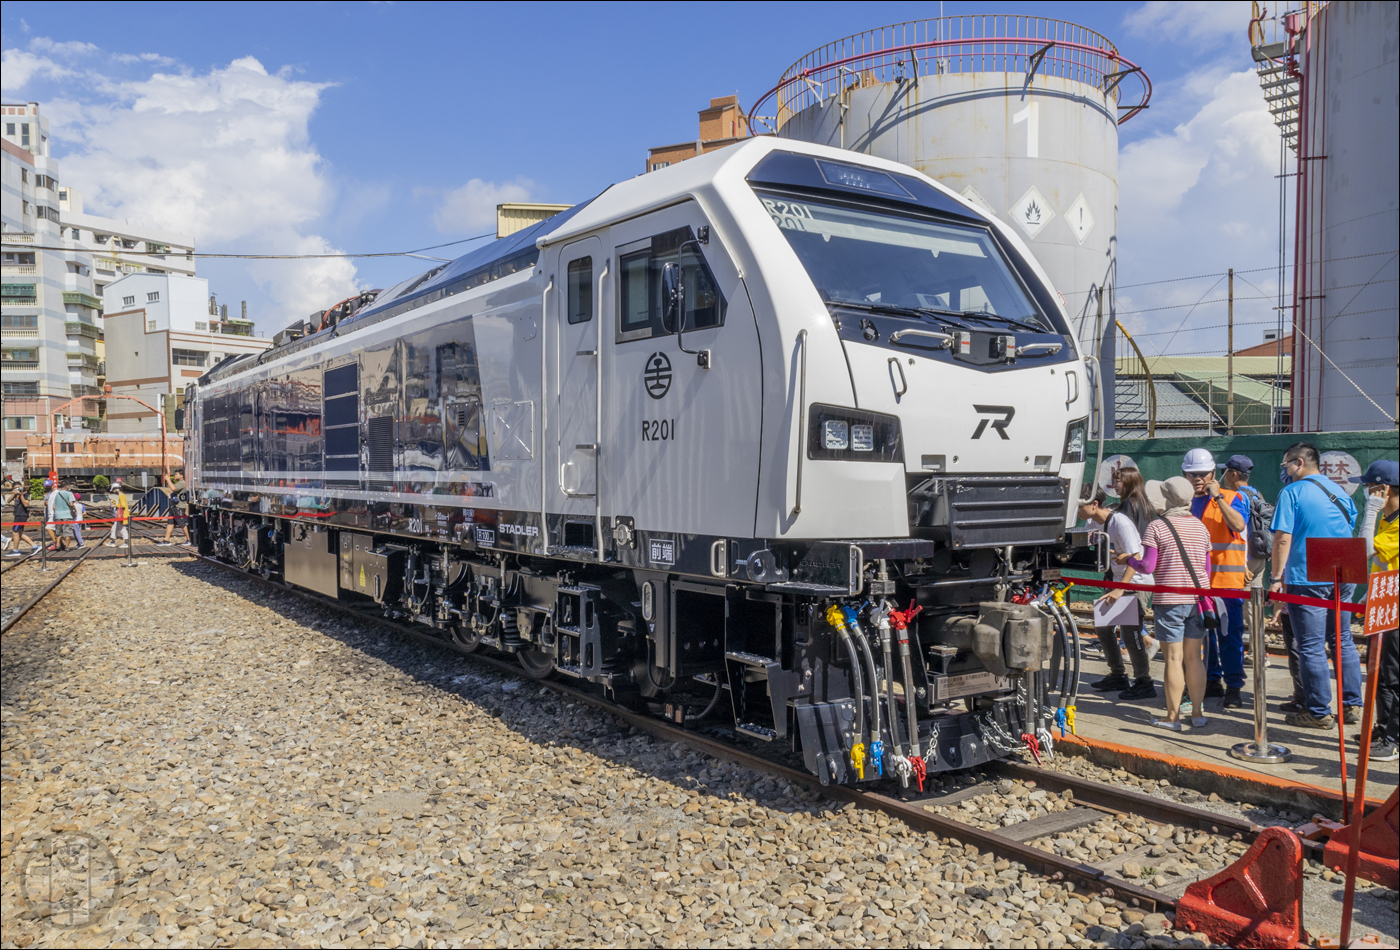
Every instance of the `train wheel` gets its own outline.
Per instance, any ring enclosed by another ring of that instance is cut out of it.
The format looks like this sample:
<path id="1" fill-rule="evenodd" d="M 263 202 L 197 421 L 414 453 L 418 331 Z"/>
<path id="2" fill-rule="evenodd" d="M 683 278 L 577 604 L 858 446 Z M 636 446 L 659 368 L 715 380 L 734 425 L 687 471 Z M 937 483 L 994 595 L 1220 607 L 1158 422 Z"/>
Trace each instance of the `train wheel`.
<path id="1" fill-rule="evenodd" d="M 519 663 L 526 675 L 533 679 L 542 680 L 548 677 L 555 671 L 555 660 L 553 656 L 530 645 L 519 650 L 516 655 Z"/>
<path id="2" fill-rule="evenodd" d="M 469 628 L 460 625 L 452 629 L 452 638 L 455 649 L 463 653 L 473 653 L 480 647 L 483 637 L 483 631 L 474 631 Z"/>

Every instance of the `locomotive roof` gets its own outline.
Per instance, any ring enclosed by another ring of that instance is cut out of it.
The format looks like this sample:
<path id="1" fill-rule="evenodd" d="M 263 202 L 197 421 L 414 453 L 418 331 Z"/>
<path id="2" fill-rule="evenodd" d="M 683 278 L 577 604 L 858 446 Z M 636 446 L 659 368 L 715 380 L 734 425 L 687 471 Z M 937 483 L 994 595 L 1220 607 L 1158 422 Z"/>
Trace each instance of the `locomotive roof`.
<path id="1" fill-rule="evenodd" d="M 739 184 L 772 152 L 785 152 L 862 165 L 895 173 L 903 180 L 915 182 L 917 172 L 890 160 L 806 142 L 765 136 L 754 138 L 612 185 L 598 196 L 389 288 L 368 306 L 338 324 L 335 336 L 375 323 L 506 276 L 533 268 L 543 247 L 578 237 L 614 223 L 692 198 L 729 180 Z M 990 224 L 1004 235 L 1021 254 L 1030 256 L 1018 236 L 941 184 L 916 182 L 919 191 L 914 203 Z M 241 372 L 272 358 L 318 343 L 320 334 L 313 334 L 256 355 L 229 357 L 199 379 L 201 385 Z"/>

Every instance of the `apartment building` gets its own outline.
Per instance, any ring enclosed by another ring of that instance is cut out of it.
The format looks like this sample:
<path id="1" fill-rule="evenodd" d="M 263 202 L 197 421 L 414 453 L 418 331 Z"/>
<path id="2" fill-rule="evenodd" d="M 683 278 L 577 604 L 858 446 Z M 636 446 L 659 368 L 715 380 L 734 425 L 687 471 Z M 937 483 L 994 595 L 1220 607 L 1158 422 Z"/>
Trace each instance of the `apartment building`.
<path id="1" fill-rule="evenodd" d="M 168 432 L 176 431 L 174 410 L 182 401 L 186 385 L 228 356 L 262 351 L 272 346 L 272 339 L 253 336 L 250 320 L 226 317 L 226 309 L 215 304 L 206 279 L 178 274 L 139 273 L 127 275 L 104 286 L 103 300 L 108 384 L 113 395 L 131 395 L 150 405 L 150 410 L 131 400 L 110 400 L 106 417 L 109 433 L 159 432 L 161 423 L 154 410 L 164 411 Z"/>
<path id="2" fill-rule="evenodd" d="M 99 409 L 96 398 L 68 405 L 75 397 L 99 395 L 102 330 L 98 315 L 101 302 L 95 291 L 92 255 L 63 236 L 59 204 L 60 174 L 57 161 L 51 156 L 47 120 L 37 103 L 0 103 L 0 229 L 4 232 L 0 260 L 4 288 L 0 296 L 0 394 L 3 398 L 4 463 L 7 471 L 17 471 L 23 464 L 27 435 L 49 432 L 57 415 L 62 428 L 98 428 Z"/>
<path id="3" fill-rule="evenodd" d="M 64 184 L 57 191 L 63 236 L 75 245 L 91 252 L 93 259 L 93 275 L 97 296 L 101 297 L 106 286 L 114 281 L 134 273 L 173 274 L 193 277 L 196 271 L 194 237 L 141 224 L 85 213 L 81 192 Z"/>

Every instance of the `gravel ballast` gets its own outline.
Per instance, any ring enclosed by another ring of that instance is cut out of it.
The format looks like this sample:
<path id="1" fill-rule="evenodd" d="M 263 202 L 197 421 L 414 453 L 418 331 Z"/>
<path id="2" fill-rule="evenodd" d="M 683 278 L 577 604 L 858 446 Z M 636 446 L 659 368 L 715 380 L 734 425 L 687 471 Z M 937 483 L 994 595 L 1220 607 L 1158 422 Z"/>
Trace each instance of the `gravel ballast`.
<path id="1" fill-rule="evenodd" d="M 882 815 L 833 804 L 800 787 L 637 733 L 608 715 L 457 656 L 190 560 L 90 564 L 31 612 L 4 641 L 0 938 L 4 946 L 531 946 L 577 944 L 693 946 L 923 945 L 1032 947 L 1200 945 L 1165 918 L 1082 894 L 955 841 L 920 834 Z M 77 881 L 90 890 L 63 903 L 60 885 Z"/>

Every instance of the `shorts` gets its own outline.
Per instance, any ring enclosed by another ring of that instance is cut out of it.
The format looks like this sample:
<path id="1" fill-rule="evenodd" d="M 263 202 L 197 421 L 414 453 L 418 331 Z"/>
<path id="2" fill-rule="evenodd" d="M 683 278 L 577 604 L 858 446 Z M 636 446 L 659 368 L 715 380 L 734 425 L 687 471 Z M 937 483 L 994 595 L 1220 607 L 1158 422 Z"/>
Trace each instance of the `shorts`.
<path id="1" fill-rule="evenodd" d="M 189 520 L 188 514 L 186 513 L 177 511 L 174 516 L 173 525 L 180 528 L 187 527 Z"/>
<path id="2" fill-rule="evenodd" d="M 1206 635 L 1203 620 L 1195 603 L 1187 604 L 1155 605 L 1154 637 L 1160 644 L 1179 643 L 1186 639 L 1202 640 Z"/>

